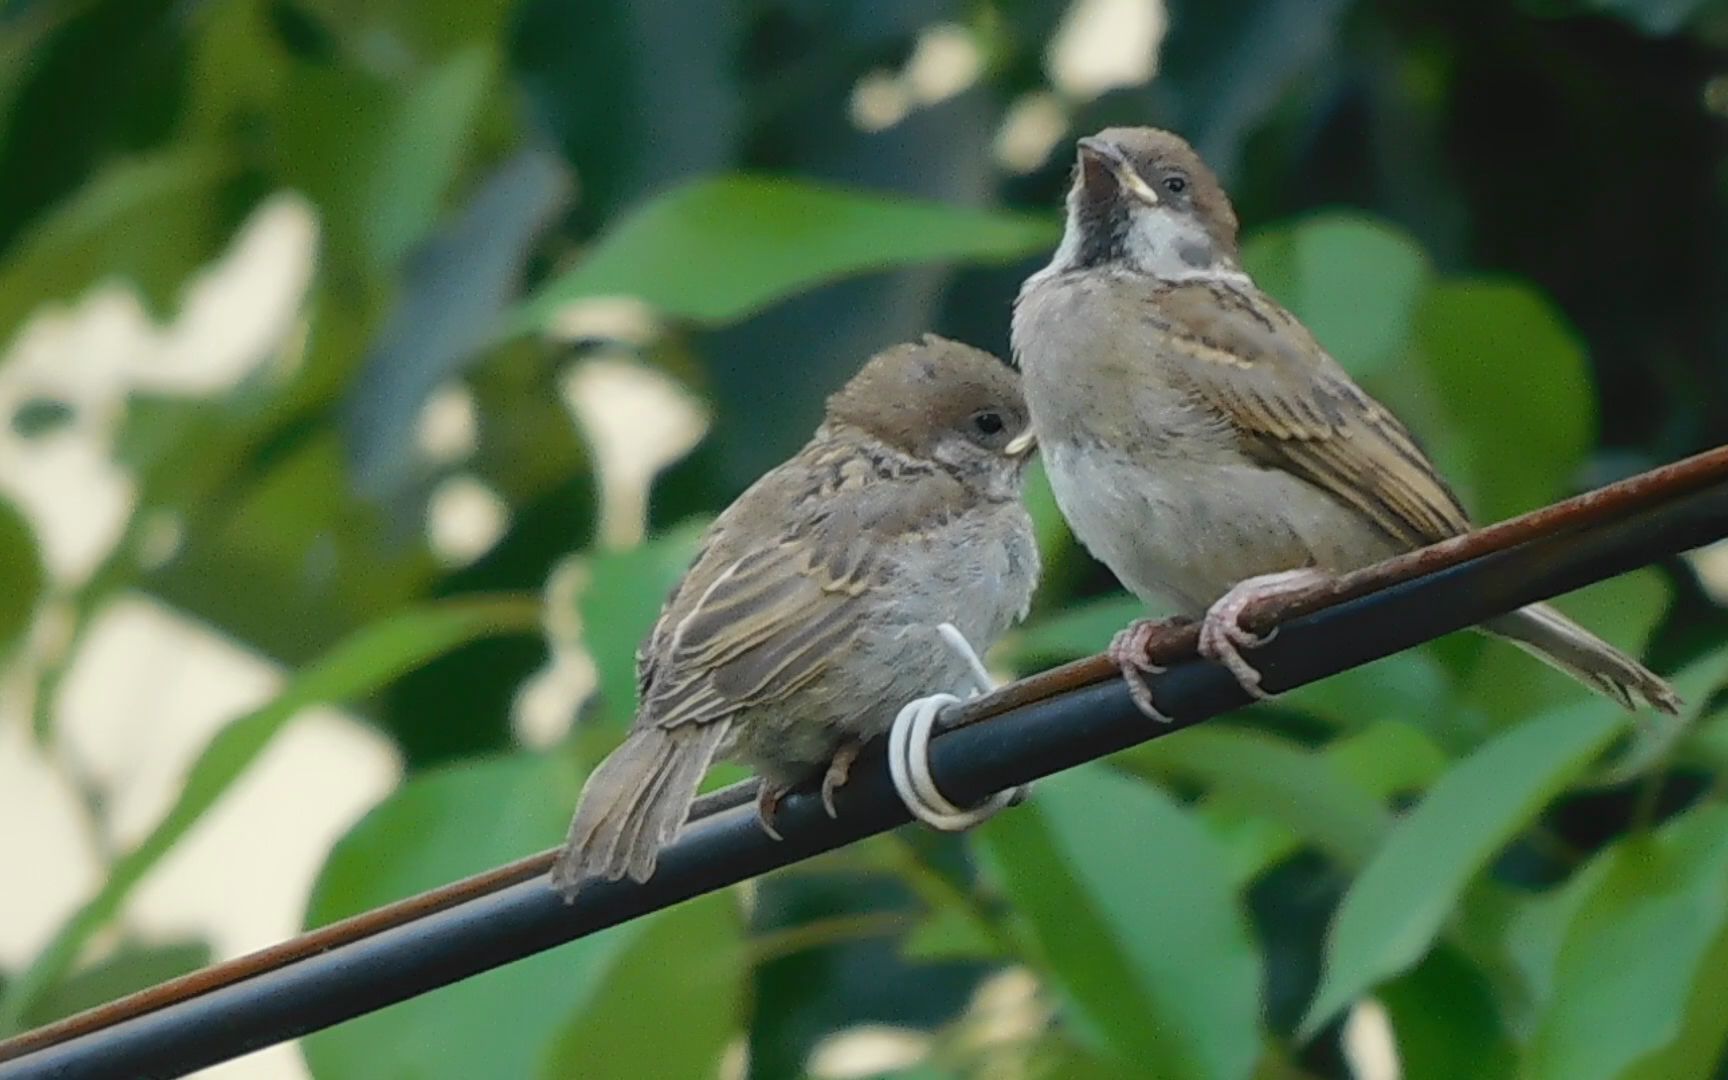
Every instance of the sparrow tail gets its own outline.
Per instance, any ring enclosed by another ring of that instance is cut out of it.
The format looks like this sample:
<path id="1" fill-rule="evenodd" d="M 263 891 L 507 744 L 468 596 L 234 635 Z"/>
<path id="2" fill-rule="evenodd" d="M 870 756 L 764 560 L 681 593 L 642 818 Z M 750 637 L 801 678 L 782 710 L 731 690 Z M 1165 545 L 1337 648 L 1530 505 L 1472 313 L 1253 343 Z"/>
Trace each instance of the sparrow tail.
<path id="1" fill-rule="evenodd" d="M 627 876 L 640 883 L 652 875 L 660 848 L 672 839 L 683 825 L 702 778 L 718 750 L 729 725 L 717 722 L 671 728 L 637 729 L 588 777 L 566 840 L 551 869 L 551 883 L 571 902 L 585 881 L 596 877 L 615 881 Z"/>
<path id="2" fill-rule="evenodd" d="M 1666 681 L 1630 657 L 1596 637 L 1547 604 L 1535 604 L 1487 622 L 1480 628 L 1512 643 L 1628 709 L 1635 710 L 1646 704 L 1671 715 L 1678 712 L 1683 700 Z"/>

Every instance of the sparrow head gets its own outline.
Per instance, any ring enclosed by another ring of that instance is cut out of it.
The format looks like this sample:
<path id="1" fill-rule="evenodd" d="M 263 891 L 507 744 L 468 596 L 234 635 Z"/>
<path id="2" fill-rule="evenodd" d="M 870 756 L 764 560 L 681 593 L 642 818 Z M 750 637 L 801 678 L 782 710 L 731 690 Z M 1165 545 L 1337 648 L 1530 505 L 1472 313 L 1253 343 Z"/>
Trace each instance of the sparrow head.
<path id="1" fill-rule="evenodd" d="M 1233 209 L 1218 180 L 1184 139 L 1172 133 L 1154 128 L 1110 128 L 1078 141 L 1078 159 L 1068 199 L 1065 236 L 1051 267 L 1064 270 L 1103 266 L 1121 267 L 1165 280 L 1199 279 L 1238 274 L 1238 223 Z"/>
<path id="2" fill-rule="evenodd" d="M 1017 374 L 995 355 L 928 333 L 919 342 L 896 345 L 874 356 L 852 380 L 828 399 L 825 431 L 846 427 L 857 430 L 909 456 L 939 464 L 994 497 L 1015 498 L 1022 469 L 1035 445 Z"/>

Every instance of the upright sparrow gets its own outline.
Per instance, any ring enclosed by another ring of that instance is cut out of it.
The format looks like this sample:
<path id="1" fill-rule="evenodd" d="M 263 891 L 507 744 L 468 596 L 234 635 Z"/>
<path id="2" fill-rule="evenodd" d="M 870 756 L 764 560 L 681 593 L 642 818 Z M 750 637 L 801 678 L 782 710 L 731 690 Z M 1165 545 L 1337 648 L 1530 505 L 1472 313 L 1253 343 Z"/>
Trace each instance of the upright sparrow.
<path id="1" fill-rule="evenodd" d="M 788 788 L 826 769 L 821 790 L 828 810 L 862 742 L 885 731 L 900 704 L 923 693 L 966 686 L 968 667 L 940 639 L 937 627 L 949 622 L 981 650 L 1024 615 L 1040 568 L 1031 523 L 1020 501 L 1022 473 L 1033 442 L 1016 374 L 999 358 L 929 334 L 876 355 L 827 405 L 825 420 L 807 446 L 747 489 L 709 528 L 693 565 L 668 601 L 638 657 L 639 709 L 628 737 L 590 777 L 552 874 L 553 884 L 571 898 L 586 878 L 649 878 L 660 847 L 678 833 L 710 761 L 728 756 L 754 767 L 764 780 L 758 809 L 771 834 L 773 808 Z"/>
<path id="2" fill-rule="evenodd" d="M 1013 316 L 1013 344 L 1033 422 L 1059 506 L 1083 543 L 1141 598 L 1164 597 L 1188 617 L 1202 617 L 1201 652 L 1231 669 L 1249 692 L 1259 694 L 1259 674 L 1239 653 L 1259 640 L 1238 621 L 1245 608 L 1259 599 L 1462 533 L 1471 526 L 1456 496 L 1400 422 L 1356 385 L 1298 320 L 1258 288 L 1238 264 L 1237 216 L 1217 180 L 1186 142 L 1171 133 L 1147 128 L 1114 128 L 1080 140 L 1063 238 L 1050 264 L 1025 282 Z M 1540 603 L 1492 620 L 1480 628 L 1519 646 L 1630 709 L 1642 701 L 1672 713 L 1680 701 L 1661 677 Z M 1157 716 L 1142 679 L 1151 624 L 1141 621 L 1119 635 L 1111 650 L 1143 709 Z"/>

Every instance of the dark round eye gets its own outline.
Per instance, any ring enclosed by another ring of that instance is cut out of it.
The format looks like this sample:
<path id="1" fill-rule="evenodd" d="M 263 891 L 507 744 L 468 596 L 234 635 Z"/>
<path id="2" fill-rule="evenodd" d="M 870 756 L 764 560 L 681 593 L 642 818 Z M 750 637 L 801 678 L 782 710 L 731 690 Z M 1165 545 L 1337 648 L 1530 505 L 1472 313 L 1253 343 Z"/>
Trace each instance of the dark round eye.
<path id="1" fill-rule="evenodd" d="M 980 433 L 986 436 L 995 436 L 1004 430 L 1005 424 L 1003 417 L 998 413 L 990 411 L 986 411 L 976 414 L 973 418 L 973 424 Z"/>
<path id="2" fill-rule="evenodd" d="M 1168 175 L 1162 181 L 1162 186 L 1169 194 L 1178 195 L 1184 192 L 1188 186 L 1188 179 L 1180 175 Z"/>

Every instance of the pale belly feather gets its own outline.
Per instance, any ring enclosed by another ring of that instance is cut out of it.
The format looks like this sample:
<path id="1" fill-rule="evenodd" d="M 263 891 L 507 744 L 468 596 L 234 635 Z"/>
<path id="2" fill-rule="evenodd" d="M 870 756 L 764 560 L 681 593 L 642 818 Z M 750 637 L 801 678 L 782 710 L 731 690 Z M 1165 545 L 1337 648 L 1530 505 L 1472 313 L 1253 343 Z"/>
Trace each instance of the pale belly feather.
<path id="1" fill-rule="evenodd" d="M 1056 499 L 1075 534 L 1137 597 L 1174 604 L 1178 612 L 1196 617 L 1233 586 L 1248 577 L 1311 566 L 1335 572 L 1369 564 L 1396 552 L 1393 542 L 1358 512 L 1297 475 L 1261 465 L 1244 454 L 1235 435 L 1217 416 L 1187 400 L 1184 392 L 1162 377 L 1154 356 L 1158 345 L 1135 304 L 1123 303 L 1111 281 L 1094 278 L 1067 278 L 1030 285 L 1016 307 L 1013 333 L 1028 402 Z"/>
<path id="2" fill-rule="evenodd" d="M 1395 552 L 1390 542 L 1355 512 L 1296 476 L 1251 464 L 1164 458 L 1146 466 L 1107 448 L 1060 443 L 1043 447 L 1057 502 L 1080 541 L 1143 601 L 1172 603 L 1180 613 L 1197 617 L 1235 583 L 1252 576 L 1308 566 L 1336 572 L 1371 563 Z"/>

